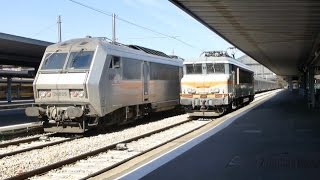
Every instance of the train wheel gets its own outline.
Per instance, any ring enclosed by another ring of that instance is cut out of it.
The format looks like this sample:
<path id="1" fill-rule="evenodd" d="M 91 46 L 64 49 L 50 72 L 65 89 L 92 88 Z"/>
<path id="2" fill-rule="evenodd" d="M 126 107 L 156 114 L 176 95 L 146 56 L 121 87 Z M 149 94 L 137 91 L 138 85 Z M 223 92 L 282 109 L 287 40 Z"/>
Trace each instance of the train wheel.
<path id="1" fill-rule="evenodd" d="M 231 103 L 227 105 L 226 108 L 226 113 L 232 112 L 232 103 Z"/>
<path id="2" fill-rule="evenodd" d="M 231 110 L 236 110 L 238 108 L 238 104 L 235 99 L 231 104 Z"/>
<path id="3" fill-rule="evenodd" d="M 227 110 L 223 107 L 219 108 L 217 108 L 216 111 L 219 115 L 219 116 L 224 114 L 226 111 Z"/>
<path id="4" fill-rule="evenodd" d="M 251 103 L 254 99 L 254 95 L 251 95 L 250 97 L 250 101 Z"/>

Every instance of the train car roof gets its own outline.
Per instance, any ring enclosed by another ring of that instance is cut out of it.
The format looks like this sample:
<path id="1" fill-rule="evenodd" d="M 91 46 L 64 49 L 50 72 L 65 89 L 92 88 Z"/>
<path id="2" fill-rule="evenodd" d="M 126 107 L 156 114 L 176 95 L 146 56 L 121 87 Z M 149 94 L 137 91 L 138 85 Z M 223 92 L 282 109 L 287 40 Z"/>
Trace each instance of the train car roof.
<path id="1" fill-rule="evenodd" d="M 247 70 L 253 72 L 253 70 L 248 66 L 232 58 L 227 56 L 222 56 L 224 57 L 202 57 L 186 59 L 183 63 L 184 64 L 194 64 L 211 63 L 221 63 L 232 64 Z"/>
<path id="2" fill-rule="evenodd" d="M 111 55 L 117 55 L 123 57 L 132 57 L 137 59 L 142 60 L 161 63 L 165 64 L 169 64 L 178 66 L 182 66 L 183 60 L 179 58 L 173 58 L 169 56 L 162 52 L 140 46 L 134 45 L 126 45 L 118 43 L 112 43 L 105 38 L 89 37 L 81 38 L 68 40 L 63 42 L 54 44 L 47 47 L 46 52 L 54 52 L 58 49 L 62 51 L 66 51 L 69 52 L 70 50 L 83 48 L 88 49 L 92 49 L 92 50 L 97 48 L 97 46 L 101 45 L 107 49 Z"/>
<path id="3" fill-rule="evenodd" d="M 139 50 L 135 48 L 131 48 L 134 46 L 132 45 L 129 46 L 120 44 L 116 45 L 111 43 L 106 42 L 106 46 L 109 50 L 111 54 L 114 53 L 116 53 L 112 55 L 116 55 L 118 54 L 124 57 L 128 57 L 151 62 L 155 62 L 159 63 L 168 64 L 179 66 L 182 66 L 183 62 L 183 60 L 181 59 L 174 58 L 156 55 L 157 54 L 150 54 L 142 50 Z"/>

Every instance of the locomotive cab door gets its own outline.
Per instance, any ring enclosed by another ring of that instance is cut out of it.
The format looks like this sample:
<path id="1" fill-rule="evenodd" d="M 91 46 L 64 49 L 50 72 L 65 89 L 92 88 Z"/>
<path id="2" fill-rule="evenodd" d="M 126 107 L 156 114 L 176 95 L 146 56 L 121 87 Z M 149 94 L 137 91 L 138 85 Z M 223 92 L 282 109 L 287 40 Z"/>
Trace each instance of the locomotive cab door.
<path id="1" fill-rule="evenodd" d="M 148 101 L 149 99 L 149 73 L 150 75 L 149 63 L 145 61 L 144 60 L 142 67 L 143 65 L 143 83 L 142 81 L 143 85 L 143 90 L 142 90 L 143 92 L 142 93 L 143 101 Z"/>

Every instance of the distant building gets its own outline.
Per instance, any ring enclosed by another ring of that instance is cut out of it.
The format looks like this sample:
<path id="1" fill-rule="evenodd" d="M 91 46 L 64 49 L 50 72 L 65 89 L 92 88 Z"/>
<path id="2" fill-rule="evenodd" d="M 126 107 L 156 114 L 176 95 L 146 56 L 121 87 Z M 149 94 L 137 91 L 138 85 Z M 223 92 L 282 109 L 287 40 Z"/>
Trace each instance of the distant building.
<path id="1" fill-rule="evenodd" d="M 245 56 L 242 56 L 237 59 L 238 61 L 243 63 L 249 66 L 254 72 L 254 76 L 257 77 L 269 80 L 275 80 L 277 79 L 277 75 L 275 74 L 270 70 L 264 66 L 247 55 L 243 55 Z"/>

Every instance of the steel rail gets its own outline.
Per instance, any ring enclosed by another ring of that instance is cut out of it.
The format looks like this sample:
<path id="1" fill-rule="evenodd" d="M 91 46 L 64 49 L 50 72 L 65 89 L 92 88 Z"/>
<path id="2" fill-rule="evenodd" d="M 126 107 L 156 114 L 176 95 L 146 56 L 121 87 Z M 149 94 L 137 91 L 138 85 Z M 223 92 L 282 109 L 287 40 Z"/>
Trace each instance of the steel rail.
<path id="1" fill-rule="evenodd" d="M 0 154 L 0 159 L 7 156 L 10 156 L 25 152 L 37 149 L 40 149 L 48 146 L 52 146 L 58 144 L 59 144 L 70 141 L 80 138 L 81 137 L 73 137 L 75 138 L 71 138 L 58 141 L 53 142 L 40 145 L 36 146 L 23 149 L 19 150 L 6 153 L 2 154 Z"/>
<path id="2" fill-rule="evenodd" d="M 8 142 L 4 143 L 0 143 L 0 148 L 2 148 L 12 145 L 17 145 L 21 143 L 31 142 L 37 140 L 41 137 L 46 136 L 51 136 L 57 133 L 48 133 L 50 134 L 36 136 L 34 137 L 26 138 L 18 140 Z"/>
<path id="3" fill-rule="evenodd" d="M 71 164 L 82 159 L 99 154 L 99 153 L 104 152 L 108 150 L 113 149 L 115 148 L 117 144 L 123 143 L 127 143 L 133 141 L 146 137 L 171 128 L 182 124 L 191 121 L 193 121 L 189 119 L 163 128 L 152 131 L 145 134 L 140 135 L 120 142 L 114 143 L 98 149 L 85 153 L 78 155 L 68 159 L 64 160 L 45 166 L 26 172 L 21 173 L 15 176 L 13 176 L 6 179 L 9 180 L 13 180 L 26 179 L 30 177 L 42 174 L 51 170 L 56 169 L 68 164 Z"/>
<path id="4" fill-rule="evenodd" d="M 89 178 L 94 177 L 105 172 L 110 170 L 131 160 L 137 157 L 147 153 L 166 144 L 171 142 L 177 139 L 187 135 L 209 124 L 207 123 L 200 126 L 182 134 L 178 136 L 177 136 L 155 146 L 130 157 L 119 162 L 105 168 L 89 175 L 85 177 L 80 179 L 80 180 L 84 180 Z"/>

